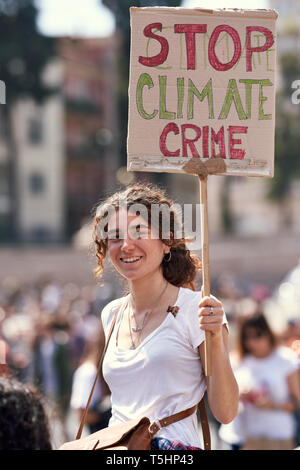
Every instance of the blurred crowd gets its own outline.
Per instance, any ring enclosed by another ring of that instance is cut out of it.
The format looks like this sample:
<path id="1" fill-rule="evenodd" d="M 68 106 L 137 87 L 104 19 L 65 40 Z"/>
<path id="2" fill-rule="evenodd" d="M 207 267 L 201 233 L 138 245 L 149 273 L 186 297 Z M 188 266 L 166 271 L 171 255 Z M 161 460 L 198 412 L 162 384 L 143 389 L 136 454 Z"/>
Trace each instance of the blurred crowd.
<path id="1" fill-rule="evenodd" d="M 116 291 L 113 283 L 104 283 L 100 288 L 98 284 L 81 286 L 74 283 L 60 283 L 51 279 L 42 279 L 34 283 L 19 283 L 16 279 L 8 278 L 2 282 L 0 293 L 0 375 L 9 375 L 24 384 L 34 386 L 40 393 L 52 425 L 54 448 L 63 441 L 74 437 L 73 433 L 79 417 L 75 415 L 73 426 L 68 426 L 72 393 L 72 386 L 76 386 L 76 396 L 73 400 L 74 407 L 83 408 L 78 402 L 81 396 L 82 404 L 87 401 L 85 390 L 81 390 L 77 380 L 75 385 L 75 373 L 85 361 L 97 365 L 97 338 L 100 313 L 105 304 L 120 295 Z M 82 366 L 78 373 L 86 383 L 85 389 L 91 389 L 91 381 L 94 371 L 82 371 Z"/>
<path id="2" fill-rule="evenodd" d="M 0 290 L 0 376 L 15 378 L 17 382 L 38 392 L 49 419 L 52 448 L 57 448 L 65 441 L 74 439 L 79 421 L 95 376 L 98 355 L 97 346 L 99 321 L 102 309 L 109 301 L 123 295 L 117 283 L 105 281 L 101 287 L 97 284 L 81 286 L 71 282 L 67 283 L 58 282 L 53 279 L 41 279 L 33 283 L 18 283 L 15 279 L 7 278 L 2 282 Z M 213 282 L 213 293 L 222 300 L 229 321 L 231 358 L 238 377 L 245 379 L 245 374 L 239 374 L 239 366 L 243 361 L 243 357 L 238 357 L 238 343 L 240 332 L 241 320 L 262 314 L 264 300 L 271 294 L 266 286 L 249 286 L 226 273 Z M 282 365 L 283 379 L 296 370 L 299 377 L 300 343 L 300 321 L 287 323 L 286 329 L 276 336 L 276 348 L 292 353 L 277 361 Z M 87 422 L 87 432 L 92 432 L 107 425 L 109 414 L 109 404 L 103 405 L 101 388 L 96 388 Z M 218 439 L 228 448 L 238 448 L 240 444 L 236 429 L 222 429 L 210 415 L 211 425 L 218 430 Z M 296 406 L 286 411 L 293 420 L 293 435 L 295 446 L 300 446 L 299 416 L 300 398 L 295 391 L 294 395 Z M 247 340 L 253 349 L 249 352 L 255 356 L 255 344 L 264 333 L 264 329 L 254 323 L 248 332 Z M 285 390 L 285 394 L 274 394 L 272 390 L 264 391 L 275 399 L 287 400 L 290 389 L 285 385 L 279 384 L 280 391 Z M 264 376 L 271 371 L 271 375 L 278 375 L 278 362 L 266 362 Z M 256 365 L 254 357 L 251 367 L 252 383 Z M 245 395 L 241 404 L 245 409 Z"/>

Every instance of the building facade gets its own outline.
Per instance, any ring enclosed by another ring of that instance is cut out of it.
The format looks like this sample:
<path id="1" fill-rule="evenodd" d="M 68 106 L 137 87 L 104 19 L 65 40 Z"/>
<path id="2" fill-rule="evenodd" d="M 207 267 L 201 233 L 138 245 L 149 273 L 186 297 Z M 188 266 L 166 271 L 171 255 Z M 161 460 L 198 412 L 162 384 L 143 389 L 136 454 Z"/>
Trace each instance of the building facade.
<path id="1" fill-rule="evenodd" d="M 67 240 L 84 222 L 101 196 L 113 186 L 117 169 L 119 165 L 116 105 L 114 80 L 116 63 L 116 40 L 112 38 L 81 39 L 61 38 L 58 41 L 58 55 L 44 70 L 43 79 L 48 85 L 56 90 L 41 104 L 37 104 L 30 97 L 20 100 L 10 109 L 11 131 L 13 145 L 9 148 L 3 126 L 0 126 L 0 241 L 37 242 L 62 242 Z M 2 112 L 0 119 L 4 119 Z"/>

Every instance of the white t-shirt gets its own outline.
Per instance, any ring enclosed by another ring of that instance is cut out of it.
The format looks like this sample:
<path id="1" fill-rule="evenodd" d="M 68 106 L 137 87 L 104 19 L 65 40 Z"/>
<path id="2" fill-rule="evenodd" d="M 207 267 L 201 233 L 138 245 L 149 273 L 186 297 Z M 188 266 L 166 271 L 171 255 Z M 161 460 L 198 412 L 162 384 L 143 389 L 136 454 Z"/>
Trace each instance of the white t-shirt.
<path id="1" fill-rule="evenodd" d="M 278 404 L 286 402 L 290 399 L 287 381 L 287 377 L 292 373 L 299 368 L 299 362 L 295 354 L 289 349 L 285 347 L 279 347 L 272 352 L 268 357 L 259 359 L 249 355 L 244 358 L 235 371 L 235 375 L 241 391 L 245 389 L 253 390 L 257 393 L 267 393 L 271 400 Z M 220 437 L 231 443 L 245 441 L 247 437 L 265 438 L 283 440 L 287 440 L 293 438 L 295 434 L 295 420 L 293 414 L 285 411 L 277 410 L 263 410 L 256 407 L 250 403 L 241 403 L 238 416 L 232 423 L 226 425 L 222 425 L 220 431 Z"/>
<path id="2" fill-rule="evenodd" d="M 72 409 L 78 409 L 85 408 L 96 376 L 97 370 L 96 366 L 91 362 L 86 361 L 75 370 L 73 377 L 72 389 L 70 405 Z M 99 381 L 97 381 L 91 401 L 90 407 L 100 402 L 101 398 L 101 387 Z"/>
<path id="3" fill-rule="evenodd" d="M 107 335 L 116 310 L 121 303 L 116 324 L 105 355 L 103 365 L 103 375 L 111 390 L 112 408 L 112 416 L 108 425 L 115 424 L 140 417 L 147 416 L 152 421 L 166 417 L 189 408 L 199 403 L 206 389 L 205 378 L 197 347 L 205 340 L 205 332 L 199 328 L 198 305 L 201 299 L 201 292 L 195 292 L 189 289 L 181 287 L 174 305 L 180 308 L 175 318 L 170 311 L 160 326 L 147 336 L 135 350 L 124 350 L 116 346 L 116 336 L 119 326 L 129 295 L 111 302 L 103 309 L 101 316 L 104 330 Z M 193 415 L 161 429 L 155 436 L 179 441 L 186 445 L 200 447 L 196 412 Z"/>

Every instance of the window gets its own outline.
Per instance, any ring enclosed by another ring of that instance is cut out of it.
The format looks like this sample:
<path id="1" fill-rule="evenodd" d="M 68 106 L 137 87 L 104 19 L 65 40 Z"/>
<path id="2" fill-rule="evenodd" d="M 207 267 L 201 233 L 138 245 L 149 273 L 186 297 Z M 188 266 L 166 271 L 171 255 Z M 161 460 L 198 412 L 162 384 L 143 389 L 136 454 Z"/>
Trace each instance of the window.
<path id="1" fill-rule="evenodd" d="M 29 176 L 29 186 L 31 193 L 35 194 L 39 194 L 43 192 L 45 188 L 45 180 L 43 175 L 39 173 L 35 172 Z"/>
<path id="2" fill-rule="evenodd" d="M 29 142 L 34 145 L 41 143 L 42 139 L 42 124 L 41 120 L 37 120 L 36 118 L 29 119 L 28 136 Z"/>

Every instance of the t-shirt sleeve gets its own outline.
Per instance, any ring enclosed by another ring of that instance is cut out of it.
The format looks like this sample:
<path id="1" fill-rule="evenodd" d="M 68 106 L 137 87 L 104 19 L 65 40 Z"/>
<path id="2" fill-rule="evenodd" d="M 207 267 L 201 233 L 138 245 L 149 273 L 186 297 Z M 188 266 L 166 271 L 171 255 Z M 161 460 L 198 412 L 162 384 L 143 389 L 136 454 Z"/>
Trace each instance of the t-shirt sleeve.
<path id="1" fill-rule="evenodd" d="M 281 357 L 284 363 L 285 376 L 287 377 L 296 371 L 299 370 L 300 366 L 300 362 L 297 356 L 294 351 L 287 347 L 283 346 L 279 348 L 279 351 L 281 355 Z"/>
<path id="2" fill-rule="evenodd" d="M 114 315 L 116 312 L 116 310 L 120 304 L 121 300 L 123 299 L 115 299 L 107 304 L 102 310 L 101 315 L 101 319 L 105 336 L 106 337 L 107 337 L 112 320 L 113 322 Z"/>
<path id="3" fill-rule="evenodd" d="M 205 331 L 200 329 L 199 322 L 198 311 L 199 313 L 199 304 L 202 298 L 201 292 L 196 292 L 192 291 L 193 295 L 190 301 L 187 303 L 185 315 L 187 331 L 188 331 L 188 336 L 192 346 L 195 350 L 205 339 Z M 223 318 L 223 324 L 226 325 L 228 331 L 228 324 L 227 317 L 224 311 Z"/>
<path id="4" fill-rule="evenodd" d="M 188 337 L 191 345 L 195 349 L 204 341 L 205 337 L 205 332 L 200 329 L 198 313 L 199 309 L 198 305 L 201 299 L 201 292 L 197 292 L 197 296 L 193 291 L 193 295 L 190 300 L 186 303 L 184 315 L 185 319 L 186 328 L 188 333 Z"/>
<path id="5" fill-rule="evenodd" d="M 88 364 L 80 367 L 75 371 L 73 378 L 71 398 L 70 404 L 71 408 L 76 409 L 85 408 L 95 377 L 96 372 L 92 366 L 91 368 Z"/>

